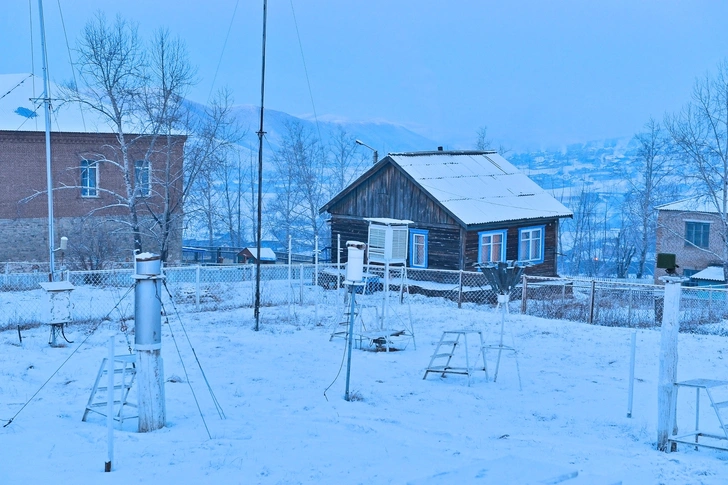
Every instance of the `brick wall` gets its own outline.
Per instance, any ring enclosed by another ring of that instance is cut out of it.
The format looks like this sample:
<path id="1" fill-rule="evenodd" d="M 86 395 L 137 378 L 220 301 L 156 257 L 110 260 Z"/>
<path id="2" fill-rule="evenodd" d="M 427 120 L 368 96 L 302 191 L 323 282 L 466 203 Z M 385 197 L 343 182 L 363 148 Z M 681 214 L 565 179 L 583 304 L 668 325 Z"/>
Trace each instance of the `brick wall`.
<path id="1" fill-rule="evenodd" d="M 122 160 L 116 136 L 112 134 L 82 133 L 51 133 L 51 160 L 54 191 L 54 217 L 57 228 L 76 226 L 80 218 L 89 217 L 119 221 L 129 214 L 129 209 L 119 204 L 118 194 L 126 195 L 126 186 L 122 171 L 116 164 Z M 0 261 L 48 261 L 47 239 L 48 232 L 47 215 L 45 137 L 43 132 L 30 132 L 0 131 L 0 233 L 4 240 L 0 250 Z M 154 181 L 163 175 L 167 158 L 164 149 L 150 155 L 152 174 L 152 194 L 140 206 L 140 218 L 149 218 L 149 211 L 158 212 L 163 206 L 163 200 L 159 193 L 162 186 Z M 80 161 L 85 160 L 107 160 L 99 163 L 98 197 L 82 197 L 80 187 Z M 182 190 L 182 159 L 185 137 L 173 137 L 174 143 L 170 158 L 174 182 L 171 186 L 171 197 L 174 204 L 180 199 Z M 174 240 L 170 242 L 169 262 L 181 259 L 182 208 L 180 203 L 174 221 Z M 137 137 L 129 153 L 130 162 L 144 158 L 151 145 L 149 137 Z M 125 240 L 131 236 L 120 230 L 115 233 L 119 246 L 117 253 L 123 254 L 128 246 Z M 156 246 L 151 238 L 145 238 L 150 250 L 154 251 Z M 63 235 L 56 229 L 56 239 Z"/>
<path id="2" fill-rule="evenodd" d="M 668 253 L 676 255 L 676 262 L 679 267 L 678 274 L 682 274 L 683 270 L 701 270 L 712 264 L 722 264 L 724 245 L 721 228 L 723 223 L 716 214 L 697 212 L 667 211 L 662 209 L 658 214 L 658 224 L 656 236 L 656 253 Z M 685 239 L 686 221 L 703 222 L 710 222 L 709 245 L 708 249 L 702 249 L 686 243 Z M 655 269 L 655 281 L 659 283 L 659 276 L 666 276 L 665 269 Z"/>

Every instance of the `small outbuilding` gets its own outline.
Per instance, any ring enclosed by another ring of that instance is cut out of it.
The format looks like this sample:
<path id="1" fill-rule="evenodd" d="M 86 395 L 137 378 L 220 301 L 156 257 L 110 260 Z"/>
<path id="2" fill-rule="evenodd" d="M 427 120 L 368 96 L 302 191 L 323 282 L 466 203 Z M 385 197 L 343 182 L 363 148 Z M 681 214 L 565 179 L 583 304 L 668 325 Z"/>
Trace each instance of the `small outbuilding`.
<path id="1" fill-rule="evenodd" d="M 238 263 L 242 263 L 246 264 L 251 263 L 256 263 L 257 249 L 256 247 L 246 247 L 238 253 Z M 260 264 L 274 264 L 276 261 L 276 256 L 274 252 L 271 248 L 261 248 L 261 253 Z"/>
<path id="2" fill-rule="evenodd" d="M 439 151 L 390 153 L 328 202 L 319 210 L 330 214 L 331 240 L 367 240 L 370 217 L 409 220 L 408 267 L 474 271 L 480 263 L 516 260 L 531 263 L 526 273 L 547 276 L 556 275 L 556 260 L 559 222 L 561 218 L 572 217 L 572 212 L 494 151 Z"/>

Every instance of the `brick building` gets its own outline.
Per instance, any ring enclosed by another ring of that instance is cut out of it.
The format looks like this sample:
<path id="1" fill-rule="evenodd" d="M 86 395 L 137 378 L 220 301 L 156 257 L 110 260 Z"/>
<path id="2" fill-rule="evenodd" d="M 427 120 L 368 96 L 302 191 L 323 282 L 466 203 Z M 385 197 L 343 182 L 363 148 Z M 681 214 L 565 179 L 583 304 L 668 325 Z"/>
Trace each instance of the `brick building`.
<path id="1" fill-rule="evenodd" d="M 697 197 L 671 203 L 657 207 L 658 213 L 658 220 L 656 236 L 656 253 L 676 254 L 676 262 L 679 267 L 677 273 L 682 276 L 689 277 L 711 266 L 722 266 L 726 247 L 725 237 L 726 233 L 726 228 L 716 207 L 706 198 Z M 655 268 L 655 281 L 659 284 L 659 277 L 666 275 L 665 270 Z"/>
<path id="2" fill-rule="evenodd" d="M 101 266 L 110 261 L 131 261 L 133 254 L 133 241 L 129 226 L 129 209 L 116 194 L 126 195 L 126 186 L 117 137 L 109 128 L 94 122 L 91 113 L 63 106 L 52 116 L 51 155 L 56 248 L 61 236 L 69 237 L 69 247 L 65 257 L 68 265 Z M 29 74 L 0 75 L 0 229 L 4 241 L 0 248 L 0 261 L 31 261 L 48 262 L 48 215 L 44 121 L 42 104 L 36 99 L 42 91 L 42 81 Z M 181 261 L 182 221 L 182 206 L 179 202 L 182 191 L 182 167 L 185 136 L 174 136 L 168 150 L 166 146 L 149 155 L 151 137 L 129 134 L 127 138 L 135 140 L 129 152 L 129 160 L 135 165 L 130 172 L 130 182 L 140 202 L 138 206 L 144 251 L 159 252 L 159 245 L 154 217 L 162 212 L 165 192 L 178 209 L 172 213 L 167 261 Z M 160 182 L 168 172 L 173 173 L 173 182 L 164 185 Z"/>

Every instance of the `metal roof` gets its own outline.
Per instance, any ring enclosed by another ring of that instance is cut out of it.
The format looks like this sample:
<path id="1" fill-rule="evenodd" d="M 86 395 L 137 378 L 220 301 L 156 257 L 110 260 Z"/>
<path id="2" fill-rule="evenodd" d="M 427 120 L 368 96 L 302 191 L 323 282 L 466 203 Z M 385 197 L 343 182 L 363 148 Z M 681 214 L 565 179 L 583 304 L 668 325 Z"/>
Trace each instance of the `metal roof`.
<path id="1" fill-rule="evenodd" d="M 475 225 L 520 220 L 561 217 L 572 217 L 572 212 L 501 156 L 494 152 L 456 151 L 438 151 L 414 153 L 392 153 L 388 156 L 419 185 L 456 217 L 467 225 Z"/>
<path id="2" fill-rule="evenodd" d="M 715 202 L 719 203 L 722 198 L 722 192 L 716 194 L 715 199 L 708 195 L 701 195 L 673 202 L 656 207 L 659 210 L 689 212 L 696 212 L 711 213 L 715 214 L 719 213 L 718 206 Z"/>

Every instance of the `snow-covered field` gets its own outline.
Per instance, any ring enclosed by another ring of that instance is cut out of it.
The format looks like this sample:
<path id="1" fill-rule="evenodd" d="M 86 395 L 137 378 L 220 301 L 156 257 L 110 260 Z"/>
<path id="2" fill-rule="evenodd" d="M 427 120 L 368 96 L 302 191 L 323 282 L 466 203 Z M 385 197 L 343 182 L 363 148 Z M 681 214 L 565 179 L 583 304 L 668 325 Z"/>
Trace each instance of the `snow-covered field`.
<path id="1" fill-rule="evenodd" d="M 458 311 L 450 302 L 414 297 L 412 308 L 417 346 L 390 353 L 354 350 L 351 381 L 356 401 L 344 401 L 345 369 L 324 396 L 342 364 L 345 340 L 328 340 L 341 309 L 318 308 L 318 322 L 313 308 L 263 307 L 261 331 L 253 332 L 252 310 L 182 314 L 180 318 L 227 419 L 219 418 L 176 316 L 164 325 L 163 352 L 166 378 L 167 428 L 147 434 L 136 434 L 136 419 L 127 420 L 115 434 L 114 472 L 103 473 L 107 452 L 105 418 L 92 414 L 87 423 L 80 421 L 111 331 L 116 331 L 117 354 L 126 350 L 126 341 L 117 324 L 104 323 L 9 425 L 0 429 L 0 484 L 56 483 L 233 483 L 252 484 L 327 483 L 430 483 L 489 462 L 520 463 L 513 477 L 527 469 L 538 474 L 539 463 L 577 473 L 584 483 L 665 484 L 728 484 L 728 453 L 682 446 L 677 453 L 666 454 L 655 451 L 659 330 L 638 330 L 634 415 L 626 418 L 630 330 L 511 315 L 507 323 L 518 347 L 523 390 L 519 392 L 515 361 L 504 353 L 497 384 L 492 381 L 496 354 L 487 353 L 491 382 L 477 372 L 469 387 L 465 376 L 430 374 L 425 381 L 422 376 L 443 330 L 464 329 L 482 330 L 488 344 L 496 342 L 500 317 L 492 308 L 469 306 Z M 77 344 L 58 349 L 47 346 L 48 330 L 42 327 L 24 331 L 22 347 L 13 329 L 0 333 L 0 419 L 5 424 L 71 354 Z M 725 337 L 684 334 L 680 336 L 678 380 L 700 377 L 728 380 Z M 678 403 L 678 422 L 688 431 L 694 421 L 694 406 L 687 392 Z M 170 332 L 173 332 L 212 439 L 208 438 Z M 80 343 L 90 327 L 72 326 L 66 334 Z M 703 404 L 701 420 L 708 426 L 713 410 Z"/>

